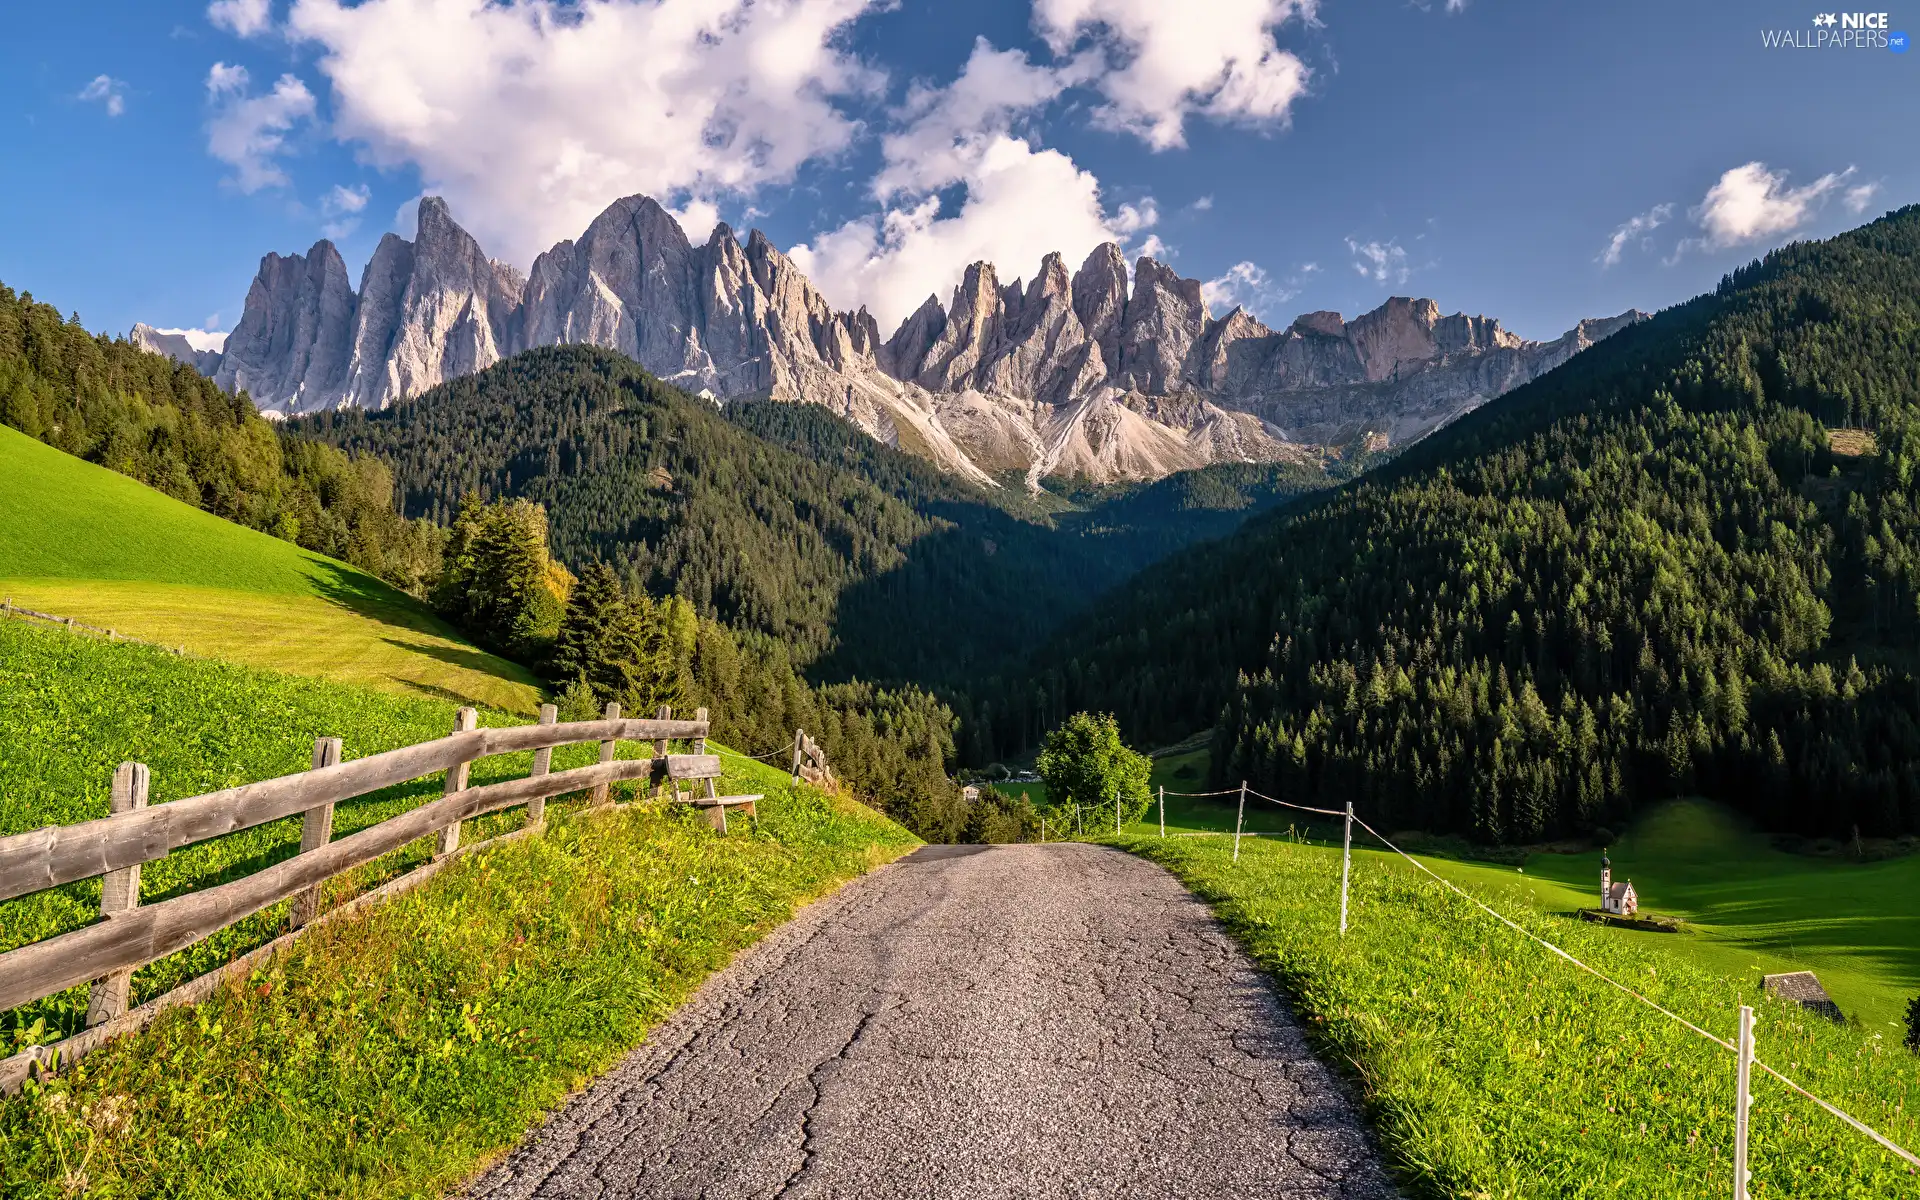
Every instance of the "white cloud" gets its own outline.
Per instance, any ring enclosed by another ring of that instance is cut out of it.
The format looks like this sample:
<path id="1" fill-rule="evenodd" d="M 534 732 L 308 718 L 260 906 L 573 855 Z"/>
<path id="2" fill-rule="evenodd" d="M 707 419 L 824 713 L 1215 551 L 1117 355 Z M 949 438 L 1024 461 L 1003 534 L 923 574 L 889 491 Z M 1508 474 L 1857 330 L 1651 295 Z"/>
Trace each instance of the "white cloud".
<path id="1" fill-rule="evenodd" d="M 444 196 L 491 252 L 523 264 L 559 238 L 577 236 L 613 199 L 642 191 L 703 220 L 721 200 L 790 180 L 802 163 L 845 150 L 858 128 L 834 103 L 835 97 L 872 93 L 883 80 L 841 44 L 848 24 L 885 0 L 576 0 L 363 0 L 295 0 L 286 22 L 290 37 L 319 46 L 319 68 L 330 83 L 335 136 L 356 145 L 373 166 L 415 166 L 427 191 Z"/>
<path id="2" fill-rule="evenodd" d="M 1881 188 L 1880 182 L 1869 182 L 1846 190 L 1843 202 L 1850 213 L 1857 215 L 1866 211 Z"/>
<path id="3" fill-rule="evenodd" d="M 1212 209 L 1214 202 L 1213 196 L 1209 194 L 1201 196 L 1191 203 L 1190 210 L 1197 212 L 1206 212 Z"/>
<path id="4" fill-rule="evenodd" d="M 1852 166 L 1839 173 L 1829 173 L 1798 189 L 1786 185 L 1787 172 L 1770 172 L 1764 163 L 1755 161 L 1727 170 L 1689 214 L 1705 235 L 1687 244 L 1723 249 L 1788 233 L 1809 222 L 1832 192 L 1837 191 L 1854 172 Z"/>
<path id="5" fill-rule="evenodd" d="M 1202 296 L 1212 312 L 1222 313 L 1236 306 L 1251 309 L 1258 296 L 1267 289 L 1270 280 L 1267 272 L 1251 261 L 1242 261 L 1235 264 L 1222 275 L 1202 283 Z"/>
<path id="6" fill-rule="evenodd" d="M 1673 205 L 1669 203 L 1662 203 L 1618 226 L 1613 232 L 1607 245 L 1596 259 L 1604 269 L 1615 265 L 1619 262 L 1627 246 L 1638 240 L 1642 240 L 1671 217 Z"/>
<path id="7" fill-rule="evenodd" d="M 1106 67 L 1092 82 L 1108 101 L 1095 115 L 1106 126 L 1135 134 L 1157 151 L 1185 145 L 1185 120 L 1191 115 L 1262 127 L 1285 127 L 1294 101 L 1305 94 L 1312 71 L 1294 54 L 1278 47 L 1273 31 L 1291 18 L 1313 24 L 1318 0 L 1213 0 L 1202 15 L 1186 5 L 1159 0 L 1034 0 L 1034 26 L 1058 57 L 1083 51 Z"/>
<path id="8" fill-rule="evenodd" d="M 225 29 L 241 37 L 251 37 L 271 27 L 271 0 L 212 0 L 206 11 L 206 18 L 216 27 Z"/>
<path id="9" fill-rule="evenodd" d="M 195 351 L 223 351 L 225 341 L 229 335 L 227 331 L 218 331 L 190 328 L 158 328 L 155 332 L 164 335 L 181 335 Z M 210 320 L 209 324 L 217 323 Z"/>
<path id="10" fill-rule="evenodd" d="M 208 152 L 235 169 L 231 182 L 246 194 L 269 186 L 284 186 L 290 181 L 275 159 L 285 146 L 287 135 L 297 124 L 313 119 L 317 103 L 303 82 L 291 74 L 283 74 L 269 93 L 251 96 L 249 76 L 245 68 L 216 62 L 208 74 L 206 85 L 213 115 L 208 127 Z"/>
<path id="11" fill-rule="evenodd" d="M 1398 245 L 1397 240 L 1360 242 L 1350 237 L 1345 241 L 1354 258 L 1353 267 L 1363 277 L 1382 283 L 1392 280 L 1398 283 L 1406 283 L 1410 273 L 1405 249 Z"/>
<path id="12" fill-rule="evenodd" d="M 1039 148 L 1015 131 L 1015 124 L 1043 108 L 1076 78 L 1074 64 L 1056 71 L 1035 66 L 1017 51 L 997 51 L 980 40 L 954 83 L 942 88 L 916 87 L 895 117 L 902 125 L 882 139 L 883 164 L 870 189 L 882 210 L 852 220 L 792 249 L 791 255 L 837 307 L 867 306 L 886 333 L 917 308 L 931 290 L 944 296 L 973 261 L 992 261 L 1007 279 L 1030 272 L 1048 252 L 1059 251 L 1073 270 L 1093 247 L 1105 241 L 1127 242 L 1147 233 L 1144 250 L 1165 250 L 1147 232 L 1160 218 L 1152 199 L 1107 211 L 1097 179 L 1057 150 Z M 941 200 L 960 194 L 950 211 Z"/>
<path id="13" fill-rule="evenodd" d="M 338 239 L 346 237 L 358 227 L 360 220 L 359 214 L 364 210 L 370 199 L 370 191 L 364 183 L 350 187 L 336 184 L 321 200 L 321 214 L 325 222 L 321 230 L 327 238 Z"/>
<path id="14" fill-rule="evenodd" d="M 83 101 L 102 101 L 108 117 L 118 117 L 125 112 L 126 83 L 101 73 L 88 83 L 76 97 Z"/>

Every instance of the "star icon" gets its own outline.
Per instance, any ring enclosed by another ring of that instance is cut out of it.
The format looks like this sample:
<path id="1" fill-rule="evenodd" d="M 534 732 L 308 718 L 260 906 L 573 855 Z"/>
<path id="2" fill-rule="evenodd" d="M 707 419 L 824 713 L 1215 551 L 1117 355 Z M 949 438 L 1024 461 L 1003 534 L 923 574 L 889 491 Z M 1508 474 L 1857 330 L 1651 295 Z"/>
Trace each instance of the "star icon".
<path id="1" fill-rule="evenodd" d="M 1816 26 L 1832 26 L 1837 24 L 1837 18 L 1835 13 L 1822 13 L 1815 16 L 1812 23 Z"/>

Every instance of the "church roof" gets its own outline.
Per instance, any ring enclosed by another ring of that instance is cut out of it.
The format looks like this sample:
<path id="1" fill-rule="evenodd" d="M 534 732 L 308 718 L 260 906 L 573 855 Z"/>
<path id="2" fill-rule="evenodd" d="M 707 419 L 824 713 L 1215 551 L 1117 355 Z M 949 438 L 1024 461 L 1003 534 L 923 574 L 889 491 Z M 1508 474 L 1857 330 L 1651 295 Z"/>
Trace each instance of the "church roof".
<path id="1" fill-rule="evenodd" d="M 1633 890 L 1630 881 L 1624 881 L 1611 884 L 1608 895 L 1616 899 L 1622 898 Z"/>

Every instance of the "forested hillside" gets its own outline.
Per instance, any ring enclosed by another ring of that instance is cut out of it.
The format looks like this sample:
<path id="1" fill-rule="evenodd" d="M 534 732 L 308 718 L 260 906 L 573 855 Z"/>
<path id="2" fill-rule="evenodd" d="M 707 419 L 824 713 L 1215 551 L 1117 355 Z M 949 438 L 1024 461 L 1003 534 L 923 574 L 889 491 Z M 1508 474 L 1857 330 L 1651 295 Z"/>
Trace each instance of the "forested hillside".
<path id="1" fill-rule="evenodd" d="M 530 499 L 546 507 L 555 555 L 571 567 L 603 559 L 653 596 L 680 595 L 706 618 L 780 640 L 815 679 L 901 681 L 953 687 L 1034 647 L 1059 623 L 1144 564 L 1197 537 L 1224 531 L 1252 512 L 1322 481 L 1301 468 L 1230 468 L 1204 496 L 1165 482 L 1133 498 L 1125 524 L 1099 520 L 1101 511 L 1054 516 L 1017 489 L 995 494 L 955 480 L 812 405 L 743 404 L 723 413 L 656 380 L 626 358 L 592 346 L 533 350 L 383 412 L 343 411 L 297 421 L 292 433 L 389 463 L 407 513 L 447 522 L 468 493 Z"/>
<path id="2" fill-rule="evenodd" d="M 317 442 L 288 446 L 245 396 L 229 395 L 192 369 L 118 339 L 94 335 L 50 306 L 0 284 L 0 421 L 68 453 L 99 464 L 212 513 L 353 564 L 416 594 L 422 593 L 440 558 L 438 531 L 426 524 L 399 519 L 391 506 L 391 477 L 376 459 L 351 458 Z"/>
<path id="3" fill-rule="evenodd" d="M 1296 800 L 1336 805 L 1351 798 L 1374 824 L 1459 830 L 1487 840 L 1521 841 L 1621 824 L 1646 802 L 1693 792 L 1726 801 L 1773 829 L 1826 834 L 1911 832 L 1920 827 L 1920 503 L 1920 209 L 1910 208 L 1829 242 L 1789 246 L 1728 277 L 1717 290 L 1610 339 L 1324 499 L 1253 521 L 1228 541 L 1186 552 L 1151 569 L 1038 657 L 1036 670 L 995 685 L 1008 706 L 991 715 L 996 748 L 1025 743 L 1064 710 L 1110 707 L 1139 739 L 1167 739 L 1216 724 L 1215 771 Z"/>

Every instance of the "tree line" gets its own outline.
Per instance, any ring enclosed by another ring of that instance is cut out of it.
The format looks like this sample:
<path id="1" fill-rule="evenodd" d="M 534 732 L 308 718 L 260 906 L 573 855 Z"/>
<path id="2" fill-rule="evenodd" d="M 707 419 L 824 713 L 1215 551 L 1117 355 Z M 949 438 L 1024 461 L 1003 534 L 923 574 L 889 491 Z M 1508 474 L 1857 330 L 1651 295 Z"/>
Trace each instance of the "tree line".
<path id="1" fill-rule="evenodd" d="M 1811 835 L 1894 835 L 1920 830 L 1920 366 L 1920 209 L 1908 209 L 1828 242 L 1792 245 L 1728 276 L 1716 291 L 1622 332 L 1324 498 L 1250 522 L 1226 542 L 1185 552 L 1151 568 L 1020 672 L 992 687 L 994 736 L 1017 745 L 1076 707 L 1114 710 L 1132 735 L 1159 742 L 1213 726 L 1216 781 L 1245 778 L 1281 797 L 1333 806 L 1352 798 L 1368 820 L 1516 843 L 1624 825 L 1644 805 L 1686 793 L 1721 799 L 1773 830 Z"/>
<path id="2" fill-rule="evenodd" d="M 244 395 L 227 394 L 195 370 L 121 339 L 88 333 L 76 314 L 64 320 L 56 309 L 0 283 L 0 421 L 63 451 L 118 472 L 216 515 L 350 563 L 417 595 L 423 595 L 441 560 L 441 531 L 430 523 L 405 520 L 394 510 L 392 473 L 376 457 L 349 455 L 322 443 L 285 440 Z"/>

